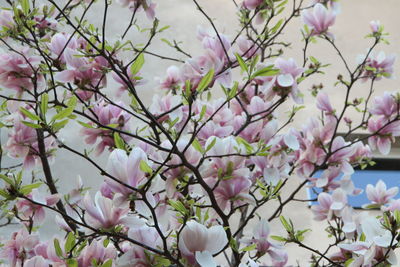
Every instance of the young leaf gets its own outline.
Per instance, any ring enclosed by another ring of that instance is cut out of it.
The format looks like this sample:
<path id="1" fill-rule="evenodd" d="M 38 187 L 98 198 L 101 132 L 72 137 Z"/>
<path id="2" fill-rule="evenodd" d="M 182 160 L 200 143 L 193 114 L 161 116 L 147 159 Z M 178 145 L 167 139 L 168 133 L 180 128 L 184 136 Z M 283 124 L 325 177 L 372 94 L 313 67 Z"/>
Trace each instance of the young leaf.
<path id="1" fill-rule="evenodd" d="M 117 132 L 114 132 L 114 141 L 115 145 L 118 149 L 122 149 L 125 150 L 125 143 L 124 141 Z"/>
<path id="2" fill-rule="evenodd" d="M 241 56 L 237 53 L 235 53 L 235 55 L 239 65 L 244 72 L 248 73 L 248 68 L 245 62 Z"/>
<path id="3" fill-rule="evenodd" d="M 67 236 L 67 237 L 64 247 L 66 253 L 69 253 L 74 247 L 76 242 L 75 239 L 75 234 L 74 236 L 73 232 L 69 232 Z"/>
<path id="4" fill-rule="evenodd" d="M 44 117 L 47 112 L 48 108 L 48 95 L 49 94 L 45 93 L 41 96 L 40 109 L 42 113 Z"/>
<path id="5" fill-rule="evenodd" d="M 144 53 L 140 53 L 139 55 L 133 64 L 131 65 L 130 70 L 132 76 L 135 76 L 140 70 L 144 64 L 145 62 L 144 57 Z"/>
<path id="6" fill-rule="evenodd" d="M 22 112 L 25 116 L 34 121 L 39 121 L 41 120 L 40 117 L 33 113 L 23 107 L 20 107 L 21 114 Z"/>
<path id="7" fill-rule="evenodd" d="M 199 84 L 197 88 L 197 91 L 200 93 L 209 86 L 213 79 L 214 75 L 214 69 L 211 69 L 202 79 Z"/>
<path id="8" fill-rule="evenodd" d="M 147 173 L 151 174 L 153 171 L 149 165 L 148 165 L 146 161 L 142 160 L 140 162 L 140 170 L 146 173 Z"/>
<path id="9" fill-rule="evenodd" d="M 64 256 L 60 245 L 59 240 L 55 238 L 53 242 L 54 242 L 54 246 L 56 254 L 58 257 L 63 258 L 63 256 Z"/>

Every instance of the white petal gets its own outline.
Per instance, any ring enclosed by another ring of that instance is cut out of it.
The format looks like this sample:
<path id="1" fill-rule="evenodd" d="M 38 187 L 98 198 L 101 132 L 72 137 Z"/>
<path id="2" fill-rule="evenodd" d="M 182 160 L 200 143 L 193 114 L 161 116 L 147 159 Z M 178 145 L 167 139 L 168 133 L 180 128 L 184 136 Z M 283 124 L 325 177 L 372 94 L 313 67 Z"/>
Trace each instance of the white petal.
<path id="1" fill-rule="evenodd" d="M 217 266 L 213 258 L 212 254 L 208 251 L 204 251 L 202 252 L 198 251 L 195 253 L 195 257 L 198 264 L 202 267 L 215 267 Z"/>

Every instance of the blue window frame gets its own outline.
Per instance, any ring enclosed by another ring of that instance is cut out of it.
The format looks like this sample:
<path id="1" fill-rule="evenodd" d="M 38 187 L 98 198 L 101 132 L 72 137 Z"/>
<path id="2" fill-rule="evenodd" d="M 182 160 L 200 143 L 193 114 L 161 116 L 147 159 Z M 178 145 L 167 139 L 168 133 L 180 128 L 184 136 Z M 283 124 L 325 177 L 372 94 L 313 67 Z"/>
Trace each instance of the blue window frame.
<path id="1" fill-rule="evenodd" d="M 359 195 L 355 196 L 348 196 L 348 203 L 354 208 L 361 208 L 365 204 L 369 204 L 370 202 L 365 194 L 365 189 L 368 184 L 376 185 L 376 183 L 380 180 L 384 181 L 388 188 L 396 186 L 400 187 L 400 159 L 390 158 L 376 158 L 372 160 L 376 162 L 375 166 L 370 166 L 363 170 L 357 168 L 352 176 L 352 180 L 356 188 L 360 188 L 364 190 L 364 192 Z M 317 199 L 317 193 L 322 192 L 321 188 L 307 188 L 308 199 Z M 316 172 L 315 177 L 320 177 L 323 171 Z M 309 204 L 314 205 L 318 203 L 315 201 L 310 201 Z"/>

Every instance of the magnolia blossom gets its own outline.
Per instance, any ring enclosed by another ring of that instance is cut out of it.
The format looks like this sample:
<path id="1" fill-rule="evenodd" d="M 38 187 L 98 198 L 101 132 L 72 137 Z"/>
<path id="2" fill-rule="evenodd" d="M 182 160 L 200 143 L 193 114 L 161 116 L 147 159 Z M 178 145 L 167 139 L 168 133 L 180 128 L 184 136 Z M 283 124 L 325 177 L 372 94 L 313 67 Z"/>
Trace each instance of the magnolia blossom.
<path id="1" fill-rule="evenodd" d="M 174 90 L 178 88 L 181 82 L 180 71 L 180 69 L 176 66 L 169 66 L 167 70 L 167 77 L 163 80 L 160 83 L 161 90 L 162 89 L 167 89 Z"/>
<path id="2" fill-rule="evenodd" d="M 104 71 L 108 63 L 103 57 L 98 56 L 93 59 L 91 58 L 84 57 L 82 53 L 67 47 L 63 54 L 66 64 L 66 69 L 60 72 L 55 75 L 55 79 L 60 82 L 67 83 L 71 83 L 75 84 L 78 88 L 77 95 L 84 100 L 89 100 L 97 89 L 106 85 L 106 78 L 104 74 Z"/>
<path id="3" fill-rule="evenodd" d="M 58 194 L 54 194 L 46 197 L 43 196 L 43 193 L 39 193 L 38 189 L 33 189 L 31 193 L 26 196 L 38 204 L 35 204 L 30 201 L 26 199 L 22 199 L 17 201 L 16 206 L 18 209 L 19 216 L 24 219 L 29 220 L 30 218 L 34 219 L 34 222 L 39 223 L 43 222 L 45 218 L 45 209 L 41 204 L 48 206 L 54 206 L 58 202 L 60 198 Z"/>
<path id="4" fill-rule="evenodd" d="M 138 245 L 133 245 L 123 256 L 119 258 L 118 262 L 118 266 L 122 267 L 139 266 L 150 266 L 154 263 L 156 264 L 157 262 L 153 262 L 153 257 L 151 257 L 151 252 Z M 155 228 L 144 225 L 143 226 L 137 227 L 130 229 L 128 233 L 128 237 L 142 244 L 155 249 L 162 247 L 162 241 L 159 234 Z"/>
<path id="5" fill-rule="evenodd" d="M 392 241 L 392 235 L 390 231 L 383 228 L 380 221 L 374 217 L 367 217 L 362 220 L 361 224 L 361 228 L 362 232 L 365 236 L 365 241 L 357 241 L 353 243 L 349 244 L 339 244 L 338 246 L 343 249 L 350 251 L 357 255 L 355 262 L 359 262 L 359 265 L 353 265 L 356 266 L 370 266 L 374 261 L 375 256 L 380 254 L 377 252 L 382 248 L 386 248 L 397 243 Z M 396 264 L 397 261 L 394 252 L 391 250 L 389 253 L 388 261 L 392 264 Z"/>
<path id="6" fill-rule="evenodd" d="M 16 266 L 20 266 L 25 258 L 29 258 L 35 255 L 34 250 L 35 246 L 39 243 L 39 235 L 29 234 L 25 228 L 23 228 L 17 232 L 12 232 L 11 239 L 5 242 L 0 253 L 0 257 L 9 261 L 10 265 L 14 267 Z"/>
<path id="7" fill-rule="evenodd" d="M 375 120 L 371 118 L 368 121 L 368 128 L 369 132 L 375 134 L 368 138 L 369 144 L 373 150 L 377 148 L 381 154 L 387 155 L 391 151 L 391 143 L 395 141 L 395 137 L 400 136 L 400 121 L 396 121 L 388 123 L 385 118 L 382 117 Z"/>
<path id="8" fill-rule="evenodd" d="M 123 184 L 125 184 L 131 187 L 136 188 L 144 182 L 146 178 L 145 174 L 140 167 L 142 160 L 145 164 L 150 165 L 150 162 L 148 161 L 146 153 L 139 147 L 135 147 L 130 153 L 131 154 L 127 155 L 126 151 L 120 149 L 116 149 L 110 154 L 109 159 L 107 165 L 107 170 L 110 174 L 112 176 L 122 182 L 122 184 L 115 181 L 110 178 L 106 178 L 105 182 L 109 187 L 111 191 L 115 193 L 119 193 L 126 197 L 127 197 L 134 192 Z"/>
<path id="9" fill-rule="evenodd" d="M 319 205 L 315 205 L 311 207 L 312 211 L 314 215 L 314 219 L 320 221 L 327 219 L 330 220 L 334 214 L 335 215 L 340 216 L 340 211 L 346 207 L 347 203 L 347 197 L 345 193 L 342 189 L 339 188 L 334 191 L 332 195 L 327 193 L 323 192 L 318 195 L 318 201 Z"/>
<path id="10" fill-rule="evenodd" d="M 293 58 L 286 60 L 281 58 L 277 58 L 274 63 L 274 67 L 280 71 L 277 76 L 267 77 L 266 91 L 263 93 L 270 97 L 271 96 L 278 95 L 282 97 L 288 95 L 292 97 L 297 104 L 302 102 L 298 89 L 297 79 L 299 75 L 303 73 L 304 69 L 298 66 Z"/>
<path id="11" fill-rule="evenodd" d="M 242 242 L 249 245 L 252 244 L 256 244 L 256 249 L 259 255 L 263 255 L 267 253 L 270 257 L 273 263 L 273 266 L 285 266 L 288 259 L 288 254 L 282 249 L 284 248 L 268 240 L 270 232 L 270 227 L 268 221 L 264 219 L 261 219 L 256 226 L 253 231 L 253 237 L 250 239 L 243 239 Z"/>
<path id="12" fill-rule="evenodd" d="M 384 116 L 385 119 L 389 120 L 393 116 L 397 116 L 397 113 L 400 109 L 399 101 L 397 100 L 395 95 L 393 93 L 387 92 L 385 91 L 383 95 L 384 96 L 378 96 L 373 99 L 371 107 L 369 108 L 369 112 L 374 115 L 383 116 Z"/>
<path id="13" fill-rule="evenodd" d="M 29 121 L 28 119 L 24 119 L 22 116 L 18 115 L 13 119 L 14 126 L 9 133 L 9 137 L 5 147 L 7 151 L 9 156 L 13 158 L 21 158 L 24 160 L 23 163 L 24 168 L 30 169 L 33 168 L 40 158 L 39 155 L 39 150 L 37 138 L 37 133 L 35 129 L 24 124 L 22 121 Z M 46 152 L 46 156 L 50 157 L 56 145 L 54 137 L 50 136 L 44 139 L 44 141 Z"/>
<path id="14" fill-rule="evenodd" d="M 380 31 L 381 27 L 380 21 L 378 20 L 374 20 L 376 21 L 370 21 L 370 26 L 372 33 L 376 33 Z"/>
<path id="15" fill-rule="evenodd" d="M 229 202 L 232 201 L 234 207 L 238 206 L 245 203 L 254 203 L 253 197 L 249 194 L 249 190 L 252 183 L 248 178 L 242 177 L 238 177 L 236 178 L 228 179 L 220 182 L 214 191 L 215 197 L 220 207 L 224 210 L 229 207 L 230 208 Z"/>
<path id="16" fill-rule="evenodd" d="M 195 221 L 188 221 L 184 227 L 180 234 L 178 246 L 183 256 L 188 260 L 190 264 L 195 264 L 196 262 L 202 267 L 215 267 L 217 266 L 213 258 L 213 254 L 217 253 L 224 248 L 228 241 L 225 231 L 222 226 L 218 225 L 207 228 L 203 225 Z"/>
<path id="17" fill-rule="evenodd" d="M 336 18 L 336 14 L 332 11 L 327 9 L 323 4 L 318 3 L 311 9 L 307 9 L 302 12 L 302 18 L 305 24 L 307 24 L 311 29 L 311 35 L 319 35 L 326 34 L 329 36 L 333 37 L 333 35 L 327 31 L 334 23 Z"/>
<path id="18" fill-rule="evenodd" d="M 154 2 L 153 4 L 151 0 L 117 0 L 117 4 L 118 3 L 122 5 L 122 7 L 127 7 L 131 10 L 134 11 L 138 9 L 139 10 L 144 10 L 148 19 L 153 20 L 155 17 L 155 9 L 156 5 Z"/>
<path id="19" fill-rule="evenodd" d="M 96 121 L 101 125 L 104 126 L 114 127 L 126 132 L 129 132 L 129 121 L 132 116 L 125 110 L 125 106 L 123 102 L 119 101 L 115 103 L 107 103 L 105 100 L 101 99 L 95 103 L 90 112 L 88 111 L 88 116 L 92 117 Z M 100 155 L 106 147 L 113 148 L 115 145 L 113 133 L 111 130 L 97 128 L 91 127 L 86 127 L 81 129 L 80 133 L 85 136 L 86 136 L 85 141 L 88 144 L 95 144 L 98 139 L 101 139 L 100 143 L 96 146 L 96 155 Z M 121 134 L 120 137 L 126 141 L 130 139 L 128 135 Z M 88 124 L 93 126 L 95 125 L 92 121 Z"/>
<path id="20" fill-rule="evenodd" d="M 395 195 L 397 195 L 399 188 L 397 187 L 393 187 L 389 189 L 386 188 L 386 184 L 381 180 L 379 180 L 374 188 L 374 185 L 368 184 L 366 188 L 366 193 L 368 198 L 371 202 L 376 204 L 383 205 L 387 204 Z"/>
<path id="21" fill-rule="evenodd" d="M 48 267 L 50 266 L 48 262 L 41 256 L 35 256 L 30 259 L 26 261 L 25 261 L 23 266 L 28 267 Z"/>
<path id="22" fill-rule="evenodd" d="M 83 205 L 86 211 L 86 218 L 90 225 L 96 228 L 103 228 L 108 229 L 118 225 L 124 222 L 124 218 L 129 211 L 128 203 L 126 202 L 120 203 L 115 200 L 116 196 L 114 200 L 101 196 L 100 192 L 97 192 L 95 196 L 95 203 L 87 192 L 83 200 Z"/>
<path id="23" fill-rule="evenodd" d="M 317 96 L 317 108 L 325 112 L 326 112 L 327 115 L 330 115 L 334 113 L 334 110 L 330 102 L 329 98 L 327 94 L 323 92 L 319 92 Z"/>
<path id="24" fill-rule="evenodd" d="M 117 254 L 116 248 L 114 246 L 110 245 L 109 244 L 106 248 L 103 244 L 103 240 L 94 240 L 82 250 L 78 259 L 78 262 L 79 266 L 86 267 L 91 267 L 94 259 L 96 260 L 97 264 L 101 264 L 106 262 L 111 259 L 112 260 L 116 258 Z"/>
<path id="25" fill-rule="evenodd" d="M 396 55 L 394 54 L 386 55 L 384 51 L 380 51 L 376 57 L 373 53 L 370 53 L 368 57 L 365 61 L 364 71 L 362 75 L 364 81 L 371 79 L 380 80 L 384 77 L 388 78 L 392 77 L 394 71 L 393 67 L 396 59 Z M 360 58 L 364 59 L 364 56 L 360 56 Z"/>
<path id="26" fill-rule="evenodd" d="M 33 79 L 38 68 L 41 60 L 41 58 L 37 56 L 31 55 L 31 51 L 28 49 L 22 49 L 19 53 L 15 52 L 3 53 L 0 54 L 0 85 L 5 87 L 16 91 L 18 96 L 21 96 L 25 90 L 31 91 L 34 87 Z M 44 75 L 38 74 L 36 78 L 37 89 L 42 89 L 45 84 L 43 76 Z"/>
<path id="27" fill-rule="evenodd" d="M 243 6 L 248 9 L 252 9 L 251 10 L 255 9 L 259 6 L 265 2 L 262 0 L 244 0 L 243 2 Z"/>

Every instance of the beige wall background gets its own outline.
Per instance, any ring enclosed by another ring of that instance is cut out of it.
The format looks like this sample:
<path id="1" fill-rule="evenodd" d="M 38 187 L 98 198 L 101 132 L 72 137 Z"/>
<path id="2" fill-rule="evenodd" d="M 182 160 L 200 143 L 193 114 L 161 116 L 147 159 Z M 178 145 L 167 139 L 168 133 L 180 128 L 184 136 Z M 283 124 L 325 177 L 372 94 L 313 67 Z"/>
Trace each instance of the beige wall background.
<path id="1" fill-rule="evenodd" d="M 400 0 L 341 0 L 342 10 L 332 30 L 336 37 L 336 43 L 352 67 L 356 64 L 357 54 L 364 54 L 373 41 L 363 37 L 370 32 L 369 21 L 374 20 L 380 20 L 389 34 L 390 45 L 380 45 L 376 51 L 383 50 L 387 53 L 400 53 Z M 156 15 L 160 20 L 161 25 L 168 25 L 172 27 L 159 36 L 171 40 L 182 41 L 182 47 L 194 56 L 201 54 L 202 50 L 195 36 L 197 25 L 201 25 L 208 28 L 208 23 L 191 0 L 159 0 L 157 4 Z M 319 40 L 317 44 L 312 44 L 308 52 L 323 62 L 332 64 L 325 76 L 316 76 L 311 80 L 301 84 L 300 89 L 305 95 L 305 102 L 306 108 L 299 114 L 294 126 L 299 128 L 307 119 L 315 114 L 314 100 L 310 95 L 309 90 L 313 84 L 324 83 L 324 89 L 330 96 L 333 103 L 340 106 L 344 98 L 344 88 L 332 86 L 339 73 L 344 73 L 343 64 L 339 61 L 335 51 L 324 40 Z M 67 192 L 75 183 L 76 178 L 79 173 L 86 185 L 96 188 L 102 180 L 98 171 L 90 166 L 84 161 L 64 151 L 58 151 L 53 166 L 54 176 L 59 179 L 59 186 L 63 192 Z M 322 250 L 330 243 L 324 232 L 326 224 L 313 221 L 312 216 L 306 204 L 297 202 L 287 206 L 283 214 L 292 219 L 297 229 L 304 229 L 309 228 L 313 231 L 307 235 L 305 243 Z M 198 0 L 211 17 L 215 19 L 216 26 L 221 32 L 229 36 L 234 36 L 238 28 L 235 13 L 238 11 L 231 0 Z M 146 64 L 143 70 L 144 76 L 149 82 L 140 89 L 140 93 L 148 103 L 157 89 L 156 77 L 163 77 L 168 66 L 176 63 L 146 56 Z M 107 38 L 115 41 L 129 23 L 130 12 L 114 4 L 110 9 L 107 31 Z M 284 32 L 283 39 L 292 43 L 292 47 L 286 50 L 284 57 L 294 57 L 300 65 L 302 58 L 300 29 L 302 22 L 297 17 Z M 78 124 L 72 125 L 62 133 L 66 143 L 82 151 L 82 139 L 78 132 L 80 128 Z M 295 246 L 289 245 L 288 250 L 290 256 L 289 263 L 294 264 L 298 263 L 302 266 L 308 266 L 309 253 Z M 184 60 L 185 58 L 156 38 L 150 46 L 149 51 L 156 51 L 166 56 L 173 56 Z M 386 91 L 399 91 L 398 78 L 386 79 L 376 83 L 376 95 Z M 100 25 L 103 11 L 103 1 L 99 1 L 88 16 L 90 22 Z M 50 216 L 48 221 L 40 231 L 47 239 L 58 233 Z M 354 89 L 352 97 L 367 96 L 368 84 L 358 84 Z M 146 40 L 133 29 L 128 36 L 135 43 L 140 43 Z M 289 194 L 291 189 L 295 188 L 301 181 L 296 177 L 292 178 L 285 194 Z M 272 222 L 273 234 L 284 234 L 281 225 L 276 222 Z M 272 206 L 267 206 L 258 213 L 263 216 L 267 216 L 274 210 Z M 400 60 L 395 63 L 395 76 L 400 76 Z M 96 160 L 105 167 L 106 158 L 106 153 Z M 279 111 L 283 119 L 285 109 L 290 108 L 293 103 L 289 103 Z M 145 24 L 149 21 L 140 14 L 139 18 L 140 24 Z M 3 165 L 14 164 L 15 160 L 5 159 Z M 107 90 L 115 91 L 115 84 L 110 82 Z M 299 193 L 299 198 L 307 198 L 304 190 Z M 1 236 L 8 236 L 9 230 L 3 229 Z M 6 134 L 3 130 L 2 137 L 3 144 L 6 140 Z"/>

